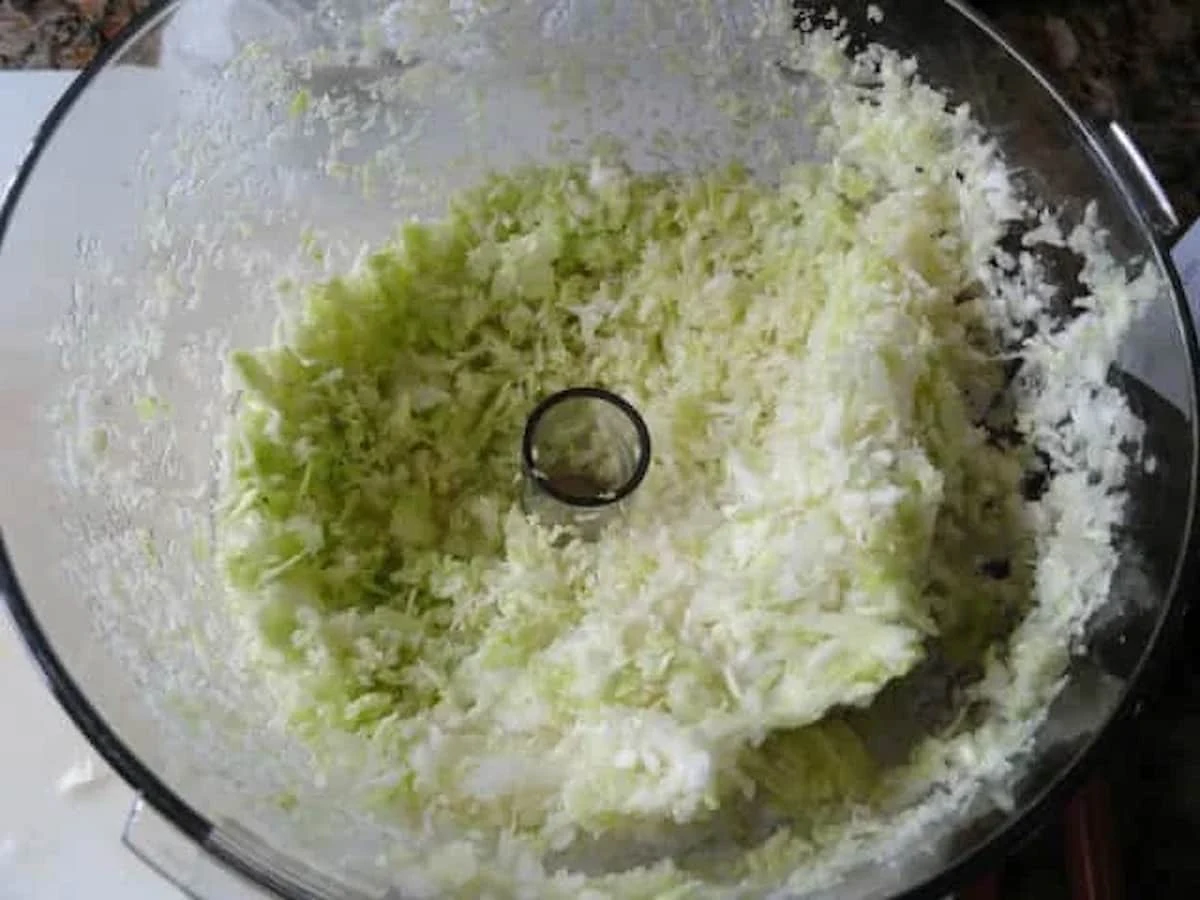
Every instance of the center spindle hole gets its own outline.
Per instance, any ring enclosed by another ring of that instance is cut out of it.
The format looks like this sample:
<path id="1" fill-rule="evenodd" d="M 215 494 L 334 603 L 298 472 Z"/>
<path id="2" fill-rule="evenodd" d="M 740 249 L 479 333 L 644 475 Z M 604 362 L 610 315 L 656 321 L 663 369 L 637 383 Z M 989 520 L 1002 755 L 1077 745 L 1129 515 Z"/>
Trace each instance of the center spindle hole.
<path id="1" fill-rule="evenodd" d="M 542 401 L 531 415 L 526 426 L 522 450 L 524 474 L 534 489 L 563 504 L 593 509 L 617 502 L 631 494 L 644 477 L 649 461 L 649 433 L 642 418 L 627 401 L 604 389 L 580 387 L 559 392 Z"/>

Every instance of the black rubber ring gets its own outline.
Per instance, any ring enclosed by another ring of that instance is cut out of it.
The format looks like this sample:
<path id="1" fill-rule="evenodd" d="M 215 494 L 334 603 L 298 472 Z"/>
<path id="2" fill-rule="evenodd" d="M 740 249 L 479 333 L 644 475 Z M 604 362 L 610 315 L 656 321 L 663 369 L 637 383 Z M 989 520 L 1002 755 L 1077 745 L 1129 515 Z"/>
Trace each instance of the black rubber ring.
<path id="1" fill-rule="evenodd" d="M 651 440 L 648 428 L 643 418 L 631 404 L 611 391 L 596 387 L 573 387 L 554 393 L 539 402 L 528 418 L 523 434 L 521 450 L 522 468 L 525 474 L 552 498 L 569 506 L 585 508 L 600 508 L 615 504 L 627 497 L 641 484 L 649 468 L 651 453 Z M 633 473 L 616 491 L 607 496 L 583 497 L 567 494 L 559 490 L 538 470 L 533 455 L 534 436 L 543 417 L 554 407 L 565 401 L 581 397 L 604 401 L 620 410 L 634 426 L 639 446 L 638 457 Z"/>

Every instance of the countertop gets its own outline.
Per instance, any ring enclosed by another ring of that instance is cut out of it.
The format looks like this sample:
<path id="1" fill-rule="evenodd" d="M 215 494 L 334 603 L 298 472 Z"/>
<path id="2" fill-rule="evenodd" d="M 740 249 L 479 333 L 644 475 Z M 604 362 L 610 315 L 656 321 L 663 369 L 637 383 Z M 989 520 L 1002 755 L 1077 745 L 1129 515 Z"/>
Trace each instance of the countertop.
<path id="1" fill-rule="evenodd" d="M 1082 113 L 1122 120 L 1145 152 L 1185 223 L 1200 216 L 1200 0 L 978 0 L 978 4 L 1054 81 Z M 98 781 L 61 796 L 55 782 L 74 764 L 93 757 L 37 679 L 7 622 L 0 624 L 0 676 L 6 708 L 22 711 L 22 725 L 0 747 L 0 900 L 41 900 L 81 896 L 155 900 L 174 894 L 121 848 L 118 834 L 132 794 L 98 763 Z M 1113 786 L 1122 858 L 1131 898 L 1195 898 L 1200 892 L 1200 710 L 1200 652 L 1200 617 L 1194 616 L 1181 653 L 1156 700 L 1147 706 L 1129 737 L 1115 744 L 1103 768 Z M 0 69 L 71 69 L 81 67 L 145 0 L 0 0 Z M 12 72 L 0 72 L 0 184 L 4 179 L 38 119 L 65 84 L 68 74 L 42 71 L 14 86 Z M 1003 896 L 1056 900 L 1069 896 L 1059 834 L 1052 827 L 1013 859 L 1005 873 Z M 137 62 L 154 65 L 152 52 Z"/>

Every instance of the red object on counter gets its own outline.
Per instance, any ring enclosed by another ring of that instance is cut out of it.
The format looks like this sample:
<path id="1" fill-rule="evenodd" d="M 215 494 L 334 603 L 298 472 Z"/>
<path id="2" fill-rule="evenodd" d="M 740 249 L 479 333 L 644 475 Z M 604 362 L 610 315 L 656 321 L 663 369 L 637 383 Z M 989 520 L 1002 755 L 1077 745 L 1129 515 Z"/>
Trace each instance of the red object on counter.
<path id="1" fill-rule="evenodd" d="M 1119 900 L 1124 895 L 1118 847 L 1115 832 L 1110 787 L 1102 778 L 1096 777 L 1084 785 L 1066 806 L 1065 817 L 1066 862 L 1070 879 L 1072 900 Z"/>
<path id="2" fill-rule="evenodd" d="M 979 879 L 959 894 L 957 900 L 999 900 L 1000 896 L 999 883 L 999 874 L 991 873 Z"/>
<path id="3" fill-rule="evenodd" d="M 1102 777 L 1097 777 L 1084 784 L 1064 809 L 1063 828 L 1065 864 L 1070 886 L 1071 900 L 1121 900 L 1124 896 L 1118 847 L 1115 831 L 1110 787 Z M 1001 869 L 982 877 L 956 894 L 956 900 L 1001 900 Z"/>

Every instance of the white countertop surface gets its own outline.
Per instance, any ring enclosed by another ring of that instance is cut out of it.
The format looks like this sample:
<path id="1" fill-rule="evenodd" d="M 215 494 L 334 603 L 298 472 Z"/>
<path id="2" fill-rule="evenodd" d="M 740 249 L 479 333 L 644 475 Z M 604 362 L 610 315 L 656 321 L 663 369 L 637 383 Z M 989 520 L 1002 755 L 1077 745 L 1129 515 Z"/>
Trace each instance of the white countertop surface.
<path id="1" fill-rule="evenodd" d="M 134 799 L 132 791 L 109 771 L 54 701 L 6 614 L 0 614 L 0 700 L 7 722 L 0 740 L 0 900 L 174 900 L 182 895 L 132 855 L 120 841 L 124 821 Z M 72 72 L 0 72 L 0 186 L 6 185 L 42 118 L 72 79 Z M 69 770 L 94 766 L 94 779 L 67 791 L 60 791 L 59 782 Z"/>

